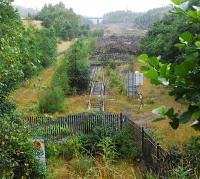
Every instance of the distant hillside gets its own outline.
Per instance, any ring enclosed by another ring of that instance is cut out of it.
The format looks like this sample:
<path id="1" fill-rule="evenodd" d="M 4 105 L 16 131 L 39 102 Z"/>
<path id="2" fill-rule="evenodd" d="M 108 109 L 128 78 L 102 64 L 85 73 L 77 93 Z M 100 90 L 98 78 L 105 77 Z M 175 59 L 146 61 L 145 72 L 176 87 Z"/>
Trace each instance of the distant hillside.
<path id="1" fill-rule="evenodd" d="M 146 29 L 151 25 L 157 21 L 161 20 L 165 14 L 167 14 L 172 7 L 171 6 L 167 6 L 167 7 L 156 8 L 148 11 L 139 16 L 135 18 L 134 23 L 140 27 L 144 29 Z"/>
<path id="2" fill-rule="evenodd" d="M 38 11 L 34 9 L 30 8 L 27 8 L 22 6 L 15 5 L 17 6 L 14 6 L 17 10 L 18 11 L 20 16 L 22 17 L 26 17 L 29 15 L 27 14 L 35 15 L 39 12 Z"/>
<path id="3" fill-rule="evenodd" d="M 159 20 L 171 9 L 171 6 L 167 6 L 167 7 L 156 8 L 148 11 L 146 12 L 142 12 L 138 13 L 130 11 L 117 11 L 108 13 L 103 16 L 103 22 L 104 24 L 115 23 L 113 24 L 122 23 L 131 23 L 136 25 L 142 28 L 147 29 L 150 25 Z"/>
<path id="4" fill-rule="evenodd" d="M 118 23 L 133 23 L 135 19 L 136 18 L 144 13 L 135 13 L 131 11 L 114 11 L 116 12 L 111 12 L 104 15 L 103 18 L 103 22 L 104 24 L 115 23 L 113 24 Z"/>

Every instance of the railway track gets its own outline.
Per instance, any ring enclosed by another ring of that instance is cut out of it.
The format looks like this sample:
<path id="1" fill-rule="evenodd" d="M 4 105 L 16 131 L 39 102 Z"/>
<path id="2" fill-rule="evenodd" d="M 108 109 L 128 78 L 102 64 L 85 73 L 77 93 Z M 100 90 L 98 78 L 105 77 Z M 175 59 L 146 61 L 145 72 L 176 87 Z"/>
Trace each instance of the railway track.
<path id="1" fill-rule="evenodd" d="M 104 79 L 104 75 L 103 72 L 101 78 L 98 78 L 97 80 L 96 76 L 98 72 L 102 71 L 102 67 L 98 66 L 93 66 L 91 67 L 90 80 L 91 78 L 90 85 L 90 96 L 88 105 L 88 109 L 98 111 L 105 111 L 104 99 L 105 91 Z"/>

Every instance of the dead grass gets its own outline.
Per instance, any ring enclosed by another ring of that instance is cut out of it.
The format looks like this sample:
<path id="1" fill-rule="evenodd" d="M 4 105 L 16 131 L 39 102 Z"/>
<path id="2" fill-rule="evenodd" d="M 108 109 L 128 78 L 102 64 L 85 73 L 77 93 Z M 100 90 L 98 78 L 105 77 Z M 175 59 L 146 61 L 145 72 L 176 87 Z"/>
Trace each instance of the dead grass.
<path id="1" fill-rule="evenodd" d="M 56 69 L 60 62 L 60 58 L 58 56 L 58 59 L 56 63 L 45 69 L 38 75 L 28 80 L 22 84 L 21 85 L 18 89 L 11 94 L 9 98 L 15 101 L 17 105 L 17 111 L 22 112 L 26 115 L 33 115 L 37 113 L 37 106 L 39 98 L 42 94 L 44 92 L 49 88 L 51 81 L 51 80 Z M 58 45 L 58 51 L 60 51 L 68 49 L 69 47 L 73 42 L 74 41 L 70 42 L 62 42 L 62 43 Z"/>
<path id="2" fill-rule="evenodd" d="M 181 145 L 187 141 L 187 140 L 193 136 L 200 135 L 198 132 L 191 128 L 189 123 L 181 126 L 177 130 L 173 130 L 170 126 L 168 120 L 163 121 L 154 123 L 150 122 L 157 117 L 156 115 L 152 114 L 152 110 L 163 105 L 164 105 L 168 108 L 174 107 L 177 112 L 182 112 L 187 109 L 187 105 L 182 103 L 176 102 L 174 98 L 168 95 L 169 90 L 161 86 L 155 86 L 151 84 L 149 80 L 145 78 L 144 81 L 144 86 L 142 86 L 141 90 L 143 94 L 144 98 L 144 107 L 139 111 L 139 101 L 135 98 L 130 98 L 117 94 L 116 90 L 112 89 L 111 96 L 106 98 L 105 107 L 108 112 L 118 113 L 122 112 L 130 116 L 131 119 L 140 125 L 145 127 L 149 126 L 157 129 L 162 137 L 160 141 L 158 141 L 163 147 L 168 148 L 174 145 Z M 129 66 L 127 65 L 120 65 L 117 70 L 121 73 L 128 70 Z M 139 71 L 140 66 L 140 62 L 136 62 L 132 68 Z M 127 77 L 124 77 L 124 80 L 127 80 Z"/>
<path id="3" fill-rule="evenodd" d="M 67 166 L 67 162 L 63 159 L 61 158 L 57 160 L 52 162 L 52 163 L 47 166 L 47 179 L 66 179 L 67 177 L 67 173 L 68 169 Z"/>
<path id="4" fill-rule="evenodd" d="M 100 162 L 95 161 L 97 162 L 95 162 L 96 167 L 90 170 L 95 170 L 99 176 L 87 177 L 88 178 L 95 179 L 93 178 L 104 179 L 141 179 L 141 174 L 135 172 L 134 167 L 133 165 L 128 162 L 124 161 L 119 161 L 114 164 L 109 166 L 109 168 L 104 165 Z M 72 159 L 72 160 L 68 162 L 61 158 L 60 159 L 56 159 L 56 160 L 51 162 L 47 167 L 47 179 L 64 179 L 68 178 L 73 179 L 75 178 L 80 179 L 86 178 L 82 176 L 82 173 L 76 173 L 78 172 L 72 168 L 74 167 L 70 164 L 73 163 L 77 163 L 79 159 Z M 86 167 L 88 166 L 83 166 Z"/>
<path id="5" fill-rule="evenodd" d="M 63 52 L 67 50 L 65 49 L 68 49 L 72 43 L 73 42 L 75 41 L 61 41 L 57 46 L 57 52 L 58 54 Z"/>
<path id="6" fill-rule="evenodd" d="M 86 112 L 87 110 L 87 103 L 89 99 L 89 96 L 85 95 L 81 95 L 83 96 L 73 96 L 67 97 L 67 105 L 66 110 L 62 113 L 60 115 L 66 114 L 70 114 L 77 113 Z"/>

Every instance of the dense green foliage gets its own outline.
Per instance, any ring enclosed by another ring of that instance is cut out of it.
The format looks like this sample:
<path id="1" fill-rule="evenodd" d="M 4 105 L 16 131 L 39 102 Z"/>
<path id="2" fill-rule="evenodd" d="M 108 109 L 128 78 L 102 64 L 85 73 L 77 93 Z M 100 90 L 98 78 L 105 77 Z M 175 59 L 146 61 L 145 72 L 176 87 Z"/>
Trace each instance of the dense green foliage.
<path id="1" fill-rule="evenodd" d="M 106 74 L 109 78 L 111 87 L 115 89 L 119 94 L 123 94 L 125 95 L 127 91 L 125 85 L 124 80 L 122 76 L 123 75 L 120 75 L 118 71 L 112 69 L 112 67 L 115 68 L 114 64 L 110 63 L 110 68 L 109 66 L 107 67 L 106 68 Z"/>
<path id="2" fill-rule="evenodd" d="M 130 11 L 117 11 L 106 14 L 105 14 L 103 18 L 104 18 L 103 23 L 123 23 L 134 24 L 141 28 L 146 29 L 155 22 L 160 20 L 171 8 L 172 7 L 161 7 L 163 8 L 159 8 L 153 9 L 143 13 L 137 13 Z"/>
<path id="3" fill-rule="evenodd" d="M 178 43 L 179 41 L 179 36 L 182 32 L 187 31 L 191 33 L 197 33 L 200 31 L 200 27 L 196 24 L 190 23 L 190 22 L 186 17 L 182 16 L 181 17 L 175 14 L 169 14 L 171 15 L 166 15 L 162 20 L 156 23 L 151 26 L 148 32 L 141 42 L 141 47 L 144 53 L 147 53 L 148 55 L 155 56 L 160 56 L 162 57 L 162 61 L 169 62 L 179 62 L 182 60 L 180 51 L 182 51 L 182 49 L 174 48 L 174 45 Z"/>
<path id="4" fill-rule="evenodd" d="M 70 48 L 65 55 L 60 65 L 56 71 L 52 81 L 52 87 L 59 87 L 63 90 L 66 95 L 80 93 L 86 90 L 87 90 L 89 82 L 89 68 L 87 60 L 91 52 L 95 46 L 96 38 L 84 38 L 76 41 Z"/>
<path id="5" fill-rule="evenodd" d="M 51 143 L 52 142 L 48 143 L 47 148 L 47 157 L 49 158 L 53 157 L 57 157 L 60 155 L 65 157 L 65 159 L 70 160 L 75 157 L 82 155 L 85 156 L 85 155 L 92 156 L 101 156 L 104 161 L 109 163 L 114 161 L 116 159 L 121 159 L 134 160 L 137 155 L 137 152 L 135 144 L 131 136 L 132 134 L 131 129 L 130 131 L 128 127 L 125 127 L 121 130 L 116 130 L 108 126 L 106 127 L 102 127 L 101 125 L 97 125 L 99 126 L 94 127 L 93 131 L 89 134 L 88 135 L 84 134 L 79 134 L 67 140 L 62 144 L 55 144 L 55 142 Z"/>
<path id="6" fill-rule="evenodd" d="M 175 168 L 174 175 L 171 177 L 174 178 L 187 178 L 185 179 L 194 178 L 199 178 L 200 176 L 200 150 L 199 152 L 200 144 L 200 137 L 198 136 L 194 137 L 193 136 L 190 140 L 185 143 L 181 149 L 179 147 L 175 146 L 172 147 L 169 151 L 169 152 L 172 156 L 176 157 L 176 159 L 180 164 L 180 165 L 176 170 Z"/>
<path id="7" fill-rule="evenodd" d="M 39 112 L 44 113 L 49 113 L 62 112 L 64 110 L 65 106 L 65 97 L 62 89 L 58 88 L 52 88 L 45 92 L 45 94 L 40 98 L 39 105 Z"/>
<path id="8" fill-rule="evenodd" d="M 149 65 L 142 68 L 145 70 L 145 76 L 151 79 L 151 82 L 156 85 L 163 84 L 170 86 L 170 95 L 175 96 L 176 100 L 184 100 L 188 105 L 188 110 L 182 114 L 176 113 L 174 109 L 172 108 L 168 110 L 164 107 L 162 107 L 154 111 L 162 116 L 156 120 L 161 120 L 167 117 L 171 119 L 170 125 L 175 129 L 179 128 L 179 123 L 186 123 L 193 117 L 194 120 L 196 120 L 193 124 L 196 128 L 200 129 L 200 90 L 199 86 L 200 82 L 200 61 L 199 63 L 200 57 L 200 30 L 191 32 L 187 31 L 183 32 L 179 35 L 179 43 L 173 48 L 179 48 L 179 63 L 162 63 L 160 59 L 156 57 L 150 58 L 146 55 L 141 55 L 140 59 Z M 175 13 L 186 18 L 189 23 L 186 27 L 186 31 L 188 25 L 193 26 L 200 27 L 200 13 L 199 9 L 194 7 L 194 8 L 186 10 L 186 11 L 180 8 L 176 8 Z M 177 4 L 181 4 L 182 1 L 178 1 Z"/>
<path id="9" fill-rule="evenodd" d="M 35 74 L 40 70 L 53 62 L 56 54 L 56 39 L 52 30 L 30 30 L 24 28 L 20 19 L 10 3 L 10 0 L 1 0 L 0 5 L 0 77 L 0 178 L 7 178 L 38 177 L 38 178 L 45 173 L 35 156 L 34 149 L 31 137 L 27 128 L 25 128 L 23 123 L 18 115 L 14 112 L 15 106 L 8 101 L 8 96 L 16 87 L 23 80 Z"/>
<path id="10" fill-rule="evenodd" d="M 43 25 L 48 28 L 51 27 L 52 27 L 55 29 L 57 36 L 61 37 L 64 41 L 65 40 L 71 39 L 78 36 L 82 34 L 85 34 L 88 30 L 88 26 L 86 25 L 81 24 L 81 17 L 74 13 L 72 9 L 67 9 L 64 4 L 60 2 L 60 3 L 53 6 L 54 5 L 48 4 L 50 5 L 45 5 L 42 9 L 37 15 L 36 18 L 37 20 L 41 20 L 43 21 Z"/>
<path id="11" fill-rule="evenodd" d="M 10 105 L 6 102 L 8 94 L 19 84 L 19 82 L 35 74 L 45 67 L 52 63 L 55 59 L 56 53 L 56 39 L 54 33 L 52 29 L 35 30 L 35 29 L 30 30 L 23 27 L 22 23 L 13 8 L 7 3 L 3 1 L 3 4 L 1 4 L 1 9 L 0 13 L 1 17 L 0 36 L 0 61 L 1 59 L 0 68 L 0 115 L 1 115 L 9 111 Z"/>
<path id="12" fill-rule="evenodd" d="M 81 178 L 98 178 L 102 176 L 102 173 L 107 173 L 108 178 L 115 178 L 116 172 L 115 164 L 119 161 L 124 160 L 131 163 L 136 158 L 137 154 L 136 146 L 132 136 L 133 135 L 132 130 L 125 126 L 122 130 L 117 130 L 109 126 L 102 126 L 102 120 L 94 123 L 96 124 L 90 134 L 79 134 L 77 133 L 66 140 L 63 141 L 63 143 L 52 141 L 48 141 L 46 148 L 47 159 L 48 163 L 55 162 L 55 159 L 62 159 L 67 160 L 68 166 L 68 170 L 67 175 L 72 178 L 76 178 L 77 176 Z M 51 177 L 51 168 L 48 173 Z M 103 174 L 104 177 L 107 174 Z"/>
<path id="13" fill-rule="evenodd" d="M 30 178 L 37 176 L 37 177 L 41 177 L 44 175 L 44 171 L 41 163 L 35 158 L 35 154 L 31 137 L 31 134 L 28 128 L 25 128 L 23 124 L 20 122 L 20 118 L 19 117 L 15 115 L 15 117 L 13 114 L 12 118 L 8 117 L 4 117 L 0 119 L 0 178 L 13 178 L 32 177 Z"/>

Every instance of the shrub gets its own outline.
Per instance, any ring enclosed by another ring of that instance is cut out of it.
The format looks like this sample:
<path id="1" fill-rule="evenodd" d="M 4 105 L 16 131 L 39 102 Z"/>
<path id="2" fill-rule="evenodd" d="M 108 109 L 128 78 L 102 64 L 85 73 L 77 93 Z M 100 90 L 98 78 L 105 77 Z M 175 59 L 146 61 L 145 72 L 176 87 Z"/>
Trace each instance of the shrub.
<path id="1" fill-rule="evenodd" d="M 48 141 L 48 142 L 45 146 L 45 150 L 46 158 L 50 160 L 56 158 L 58 158 L 60 154 L 61 146 L 61 144 L 59 144 L 56 142 L 52 141 Z"/>
<path id="2" fill-rule="evenodd" d="M 179 177 L 177 176 L 188 178 L 199 178 L 200 176 L 200 150 L 199 152 L 200 146 L 200 136 L 195 136 L 197 137 L 193 137 L 185 144 L 184 144 L 182 148 L 176 147 L 171 148 L 170 151 L 170 155 L 171 155 L 177 160 L 176 163 L 180 165 L 174 170 L 173 175 Z"/>
<path id="3" fill-rule="evenodd" d="M 111 83 L 111 87 L 115 88 L 119 94 L 126 94 L 126 90 L 127 91 L 125 87 L 124 81 L 121 75 L 116 71 L 111 68 L 112 67 L 107 66 L 106 69 L 106 74 L 109 78 Z"/>
<path id="4" fill-rule="evenodd" d="M 183 159 L 184 159 L 187 166 L 193 171 L 193 175 L 196 176 L 200 177 L 200 136 L 195 136 L 197 137 L 193 137 L 184 145 L 183 150 Z"/>
<path id="5" fill-rule="evenodd" d="M 67 95 L 69 94 L 69 81 L 67 71 L 67 63 L 64 61 L 61 62 L 61 63 L 54 74 L 51 82 L 51 87 L 54 88 L 61 88 L 66 96 Z"/>
<path id="6" fill-rule="evenodd" d="M 91 174 L 92 168 L 95 168 L 95 164 L 93 158 L 89 156 L 85 155 L 82 155 L 78 158 L 76 158 L 70 162 L 70 165 L 72 169 L 73 172 L 74 170 L 74 173 L 78 174 L 84 177 L 93 177 L 95 173 L 93 171 Z"/>
<path id="7" fill-rule="evenodd" d="M 39 104 L 39 111 L 42 113 L 49 113 L 62 112 L 64 110 L 65 106 L 65 97 L 63 91 L 59 88 L 51 88 L 53 89 L 49 89 L 40 99 Z"/>
<path id="8" fill-rule="evenodd" d="M 112 128 L 111 129 L 108 125 L 107 127 L 103 127 L 99 126 L 95 127 L 90 135 L 81 135 L 79 139 L 80 142 L 82 147 L 82 153 L 87 154 L 105 154 L 103 153 L 102 152 L 102 147 L 105 146 L 106 142 L 113 146 L 115 148 L 113 148 L 116 153 L 114 154 L 116 154 L 114 158 L 119 157 L 117 158 L 129 159 L 133 160 L 137 156 L 137 152 L 135 143 L 132 138 L 132 132 L 128 129 L 130 128 L 125 127 L 121 130 L 117 130 L 117 131 Z"/>
<path id="9" fill-rule="evenodd" d="M 129 128 L 125 127 L 123 129 L 117 132 L 115 139 L 116 146 L 118 154 L 120 158 L 127 159 L 134 160 L 137 155 L 137 149 L 135 143 L 132 138 L 133 133 L 132 135 L 131 129 L 130 131 Z"/>
<path id="10" fill-rule="evenodd" d="M 67 160 L 69 160 L 73 158 L 74 157 L 80 156 L 81 155 L 82 147 L 82 146 L 79 135 L 78 135 L 76 136 L 75 136 L 71 138 L 70 138 L 65 141 L 64 142 L 60 151 L 60 155 L 61 153 L 63 157 Z"/>
<path id="11" fill-rule="evenodd" d="M 103 162 L 107 165 L 111 164 L 116 158 L 117 154 L 115 145 L 113 139 L 110 137 L 107 137 L 103 138 L 97 146 L 100 148 L 102 159 L 103 157 Z"/>
<path id="12" fill-rule="evenodd" d="M 23 124 L 18 117 L 17 117 L 13 115 L 12 118 L 8 117 L 0 118 L 0 173 L 0 178 L 33 178 L 33 176 L 39 178 L 43 176 L 44 176 L 44 167 L 42 167 L 41 162 L 36 159 L 34 151 L 34 146 L 32 142 L 31 135 L 29 128 L 25 128 Z"/>

